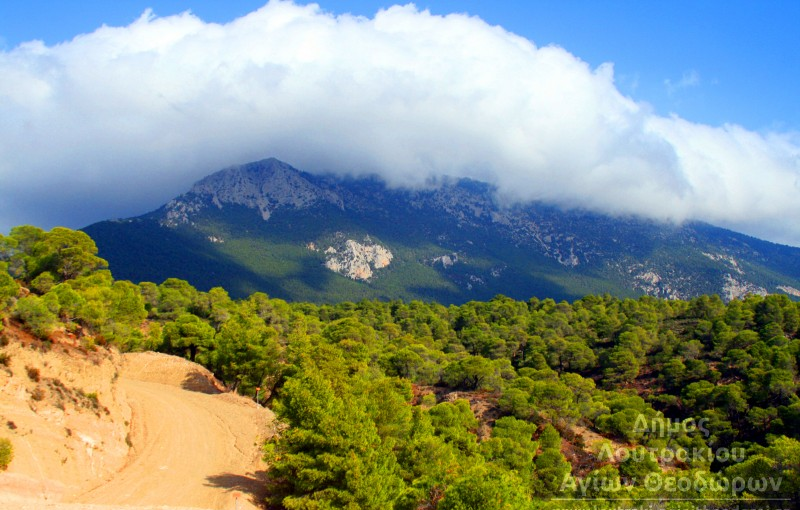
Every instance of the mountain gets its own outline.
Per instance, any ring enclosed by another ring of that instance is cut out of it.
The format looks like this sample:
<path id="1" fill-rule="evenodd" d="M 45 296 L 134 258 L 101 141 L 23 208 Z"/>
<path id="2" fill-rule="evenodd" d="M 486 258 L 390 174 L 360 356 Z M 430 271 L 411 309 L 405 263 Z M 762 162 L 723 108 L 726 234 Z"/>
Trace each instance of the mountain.
<path id="1" fill-rule="evenodd" d="M 471 180 L 446 181 L 428 189 L 392 189 L 376 178 L 345 178 L 307 174 L 273 158 L 266 160 L 227 168 L 198 181 L 189 191 L 156 210 L 137 218 L 99 222 L 82 229 L 92 237 L 117 278 L 159 282 L 171 276 L 185 279 L 202 290 L 221 285 L 236 297 L 260 291 L 285 299 L 321 302 L 368 299 L 420 299 L 451 303 L 488 299 L 498 293 L 523 300 L 532 296 L 574 299 L 588 294 L 641 295 L 685 299 L 704 294 L 720 294 L 726 301 L 746 294 L 783 293 L 800 297 L 800 249 L 778 245 L 702 223 L 671 225 L 633 217 L 615 217 L 535 203 L 504 207 L 495 200 L 492 186 Z"/>

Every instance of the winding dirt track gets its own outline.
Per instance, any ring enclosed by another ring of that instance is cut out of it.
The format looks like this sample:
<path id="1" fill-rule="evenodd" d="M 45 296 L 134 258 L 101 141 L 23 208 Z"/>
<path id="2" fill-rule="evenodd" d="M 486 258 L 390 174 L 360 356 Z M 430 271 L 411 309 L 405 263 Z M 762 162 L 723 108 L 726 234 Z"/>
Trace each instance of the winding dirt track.
<path id="1" fill-rule="evenodd" d="M 219 510 L 241 510 L 258 508 L 257 504 L 264 500 L 263 464 L 260 459 L 260 445 L 267 434 L 273 416 L 269 411 L 242 397 L 221 393 L 195 372 L 182 373 L 178 365 L 171 371 L 150 353 L 129 358 L 118 382 L 132 408 L 131 431 L 132 450 L 127 464 L 109 480 L 99 481 L 99 485 L 73 498 L 74 503 L 109 505 L 191 507 Z M 175 384 L 175 377 L 185 378 L 180 385 Z"/>

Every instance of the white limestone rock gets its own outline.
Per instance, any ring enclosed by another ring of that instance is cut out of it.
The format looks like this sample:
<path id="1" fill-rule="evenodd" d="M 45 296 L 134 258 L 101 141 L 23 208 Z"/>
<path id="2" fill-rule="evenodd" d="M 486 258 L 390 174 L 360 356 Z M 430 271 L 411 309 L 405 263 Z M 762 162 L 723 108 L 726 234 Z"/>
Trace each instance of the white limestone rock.
<path id="1" fill-rule="evenodd" d="M 325 266 L 332 271 L 354 280 L 366 281 L 373 277 L 375 271 L 389 266 L 394 257 L 390 250 L 373 242 L 367 237 L 363 244 L 352 239 L 345 240 L 339 248 L 329 246 L 324 252 L 326 256 Z"/>

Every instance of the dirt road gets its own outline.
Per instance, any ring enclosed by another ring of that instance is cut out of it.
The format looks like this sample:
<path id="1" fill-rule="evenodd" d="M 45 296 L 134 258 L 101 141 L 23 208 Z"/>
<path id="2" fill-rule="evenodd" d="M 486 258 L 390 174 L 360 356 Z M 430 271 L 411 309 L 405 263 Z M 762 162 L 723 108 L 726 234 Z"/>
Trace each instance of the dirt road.
<path id="1" fill-rule="evenodd" d="M 72 498 L 72 502 L 108 505 L 195 507 L 217 510 L 241 510 L 258 508 L 257 504 L 264 500 L 263 465 L 260 459 L 260 446 L 268 432 L 273 415 L 248 399 L 220 392 L 195 369 L 183 370 L 188 366 L 184 360 L 164 358 L 152 353 L 127 355 L 126 363 L 119 376 L 119 386 L 131 406 L 131 453 L 126 466 L 108 480 L 98 481 L 99 485 Z"/>

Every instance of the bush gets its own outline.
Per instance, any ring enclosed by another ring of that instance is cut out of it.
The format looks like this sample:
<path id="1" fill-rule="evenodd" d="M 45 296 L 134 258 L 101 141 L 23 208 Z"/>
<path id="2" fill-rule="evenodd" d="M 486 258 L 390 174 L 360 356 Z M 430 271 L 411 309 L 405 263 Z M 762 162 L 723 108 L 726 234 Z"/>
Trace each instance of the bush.
<path id="1" fill-rule="evenodd" d="M 13 446 L 10 440 L 6 438 L 0 438 L 0 471 L 6 470 L 13 459 Z"/>
<path id="2" fill-rule="evenodd" d="M 16 314 L 19 319 L 24 322 L 27 328 L 37 336 L 41 338 L 47 338 L 57 324 L 57 317 L 54 311 L 50 309 L 48 301 L 35 295 L 31 295 L 18 300 L 16 306 Z"/>
<path id="3" fill-rule="evenodd" d="M 41 379 L 40 370 L 37 368 L 29 366 L 26 366 L 26 372 L 30 380 L 36 382 L 40 382 Z"/>
<path id="4" fill-rule="evenodd" d="M 436 395 L 432 393 L 429 393 L 422 396 L 421 403 L 422 406 L 427 408 L 432 407 L 437 404 L 437 400 Z"/>
<path id="5" fill-rule="evenodd" d="M 95 392 L 92 392 L 84 394 L 85 398 L 89 401 L 89 405 L 93 408 L 97 409 L 99 407 L 99 403 L 98 394 Z"/>

